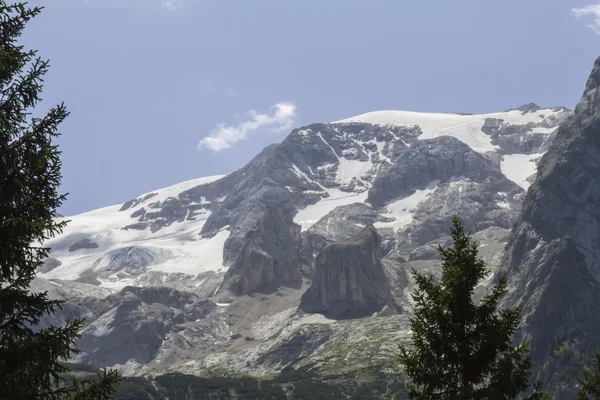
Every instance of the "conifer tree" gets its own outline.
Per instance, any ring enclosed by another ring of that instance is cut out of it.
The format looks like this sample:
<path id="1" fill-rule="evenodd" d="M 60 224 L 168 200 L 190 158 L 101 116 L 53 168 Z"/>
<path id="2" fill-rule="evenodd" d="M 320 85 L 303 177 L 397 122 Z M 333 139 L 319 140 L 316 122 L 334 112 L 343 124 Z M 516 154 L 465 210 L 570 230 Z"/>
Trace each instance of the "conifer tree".
<path id="1" fill-rule="evenodd" d="M 452 245 L 448 248 L 438 247 L 443 260 L 441 278 L 438 282 L 434 277 L 412 270 L 416 286 L 413 296 L 415 302 L 414 313 L 411 319 L 412 333 L 412 343 L 410 347 L 400 345 L 400 362 L 409 380 L 406 388 L 408 397 L 414 399 L 515 399 L 529 388 L 531 362 L 528 341 L 512 346 L 513 336 L 517 331 L 521 316 L 520 306 L 514 309 L 498 309 L 499 302 L 507 292 L 507 280 L 503 277 L 477 305 L 473 300 L 474 289 L 490 272 L 486 267 L 484 261 L 478 258 L 477 246 L 465 231 L 458 218 L 454 217 L 451 231 Z M 530 399 L 544 399 L 553 397 L 540 392 L 539 382 L 535 387 Z"/>
<path id="2" fill-rule="evenodd" d="M 54 142 L 58 135 L 58 125 L 69 115 L 64 105 L 58 105 L 41 116 L 34 111 L 40 100 L 43 78 L 48 70 L 48 63 L 37 56 L 36 51 L 26 49 L 17 43 L 26 24 L 43 10 L 39 7 L 29 8 L 26 3 L 9 4 L 0 0 L 0 399 L 109 399 L 121 378 L 113 371 L 103 371 L 98 379 L 76 380 L 68 385 L 60 378 L 67 370 L 62 363 L 76 353 L 75 343 L 83 323 L 78 319 L 69 321 L 63 326 L 51 326 L 41 329 L 37 328 L 41 317 L 60 308 L 63 302 L 49 299 L 46 293 L 32 293 L 29 286 L 49 252 L 43 245 L 44 241 L 61 232 L 66 223 L 55 220 L 56 211 L 66 197 L 58 193 L 61 177 L 60 151 Z"/>
<path id="3" fill-rule="evenodd" d="M 593 367 L 589 369 L 585 369 L 582 374 L 578 381 L 581 386 L 581 389 L 578 394 L 577 399 L 582 400 L 586 400 L 590 398 L 596 400 L 600 400 L 600 351 L 595 356 L 595 361 Z"/>

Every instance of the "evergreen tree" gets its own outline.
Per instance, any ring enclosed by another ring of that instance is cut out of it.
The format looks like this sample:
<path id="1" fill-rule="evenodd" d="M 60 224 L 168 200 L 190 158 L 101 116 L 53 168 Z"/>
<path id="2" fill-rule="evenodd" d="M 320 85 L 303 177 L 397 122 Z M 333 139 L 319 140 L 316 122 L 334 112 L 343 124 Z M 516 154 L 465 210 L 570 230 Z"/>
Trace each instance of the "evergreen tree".
<path id="1" fill-rule="evenodd" d="M 40 101 L 43 78 L 48 69 L 48 62 L 38 58 L 35 51 L 26 50 L 16 43 L 28 21 L 40 13 L 42 8 L 30 8 L 24 3 L 8 5 L 4 0 L 0 0 L 0 399 L 109 399 L 120 379 L 115 371 L 103 371 L 98 379 L 76 380 L 67 386 L 60 376 L 68 370 L 61 363 L 77 352 L 74 346 L 83 322 L 79 319 L 68 321 L 65 326 L 52 326 L 42 329 L 36 328 L 41 317 L 60 308 L 63 302 L 48 299 L 47 293 L 31 293 L 30 286 L 38 268 L 49 254 L 49 249 L 42 247 L 45 240 L 61 232 L 66 223 L 55 221 L 56 211 L 66 197 L 58 193 L 61 176 L 60 152 L 53 141 L 58 135 L 58 125 L 69 115 L 63 104 L 53 107 L 46 115 L 39 117 L 33 116 L 34 108 Z"/>
<path id="2" fill-rule="evenodd" d="M 416 287 L 413 293 L 415 303 L 414 314 L 411 319 L 412 333 L 412 347 L 400 346 L 400 362 L 410 380 L 407 386 L 407 393 L 410 399 L 513 399 L 528 389 L 531 364 L 528 342 L 523 342 L 513 347 L 512 339 L 520 324 L 521 308 L 498 310 L 499 302 L 507 292 L 507 280 L 503 277 L 477 305 L 473 301 L 474 288 L 491 272 L 486 268 L 484 261 L 478 258 L 477 246 L 466 233 L 458 218 L 454 217 L 451 231 L 452 245 L 445 249 L 440 246 L 439 251 L 443 259 L 441 280 L 437 281 L 434 277 L 413 270 Z M 553 398 L 539 391 L 540 387 L 537 383 L 531 399 Z"/>
<path id="3" fill-rule="evenodd" d="M 595 400 L 600 400 L 600 352 L 598 352 L 595 357 L 595 361 L 593 367 L 589 369 L 584 370 L 581 378 L 577 378 L 581 386 L 581 390 L 578 394 L 577 399 L 582 400 L 586 400 L 590 398 L 590 397 Z"/>
<path id="4" fill-rule="evenodd" d="M 188 388 L 184 398 L 184 400 L 194 400 L 194 394 L 191 385 L 188 385 Z"/>
<path id="5" fill-rule="evenodd" d="M 239 397 L 236 390 L 234 388 L 230 388 L 229 391 L 229 398 L 232 400 L 238 400 L 239 398 Z"/>

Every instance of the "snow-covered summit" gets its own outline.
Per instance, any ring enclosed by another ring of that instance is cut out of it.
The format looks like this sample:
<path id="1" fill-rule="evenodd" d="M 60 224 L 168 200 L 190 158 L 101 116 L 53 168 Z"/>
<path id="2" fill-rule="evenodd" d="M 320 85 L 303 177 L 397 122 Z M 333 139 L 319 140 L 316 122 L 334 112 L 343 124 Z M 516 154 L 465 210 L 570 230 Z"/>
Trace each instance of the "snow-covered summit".
<path id="1" fill-rule="evenodd" d="M 47 242 L 52 249 L 53 262 L 41 269 L 40 276 L 47 279 L 73 280 L 118 289 L 126 285 L 144 285 L 154 282 L 162 283 L 177 276 L 198 279 L 193 285 L 200 284 L 209 276 L 223 274 L 236 260 L 246 233 L 255 227 L 266 204 L 275 201 L 305 232 L 336 208 L 358 202 L 386 207 L 381 210 L 383 218 L 376 226 L 399 229 L 411 222 L 418 208 L 441 184 L 470 179 L 468 167 L 460 167 L 453 176 L 422 175 L 423 168 L 433 171 L 435 162 L 449 162 L 453 158 L 466 156 L 456 142 L 440 140 L 445 137 L 456 138 L 474 151 L 493 158 L 507 179 L 526 189 L 552 132 L 570 112 L 563 108 L 544 109 L 529 105 L 505 112 L 475 115 L 424 113 L 401 111 L 376 111 L 328 124 L 316 124 L 294 130 L 282 144 L 259 155 L 245 167 L 229 175 L 195 179 L 140 195 L 124 203 L 72 216 L 63 234 Z M 398 191 L 397 175 L 414 166 L 413 179 Z"/>
<path id="2" fill-rule="evenodd" d="M 83 361 L 107 367 L 125 363 L 140 373 L 154 367 L 184 368 L 180 356 L 188 356 L 201 346 L 201 354 L 194 353 L 194 369 L 211 358 L 227 360 L 244 359 L 240 365 L 270 369 L 261 364 L 266 347 L 252 347 L 251 353 L 236 356 L 229 346 L 236 329 L 252 338 L 261 336 L 256 316 L 286 315 L 288 319 L 279 321 L 281 329 L 292 319 L 303 291 L 315 276 L 315 259 L 329 244 L 344 240 L 371 224 L 381 233 L 381 260 L 390 289 L 398 302 L 409 309 L 407 268 L 413 266 L 436 272 L 436 245 L 444 243 L 452 215 L 460 215 L 469 231 L 485 243 L 490 269 L 496 265 L 511 228 L 519 216 L 521 205 L 539 160 L 553 140 L 555 130 L 571 113 L 563 108 L 542 109 L 532 104 L 503 112 L 478 115 L 434 114 L 399 111 L 378 111 L 327 124 L 313 124 L 293 130 L 281 144 L 267 147 L 243 168 L 226 175 L 191 180 L 140 195 L 124 203 L 73 216 L 63 233 L 44 244 L 52 248 L 51 257 L 40 269 L 36 288 L 48 288 L 55 296 L 72 300 L 74 309 L 91 321 L 80 342 Z M 136 343 L 153 351 L 139 350 L 142 358 L 124 350 Z M 139 327 L 124 336 L 115 327 Z M 198 307 L 207 311 L 205 316 L 191 312 Z M 78 300 L 88 294 L 98 300 Z M 100 342 L 106 347 L 96 352 Z"/>
<path id="3" fill-rule="evenodd" d="M 444 136 L 453 136 L 467 144 L 476 151 L 482 152 L 498 150 L 498 146 L 493 144 L 490 136 L 485 134 L 486 121 L 496 120 L 503 121 L 503 125 L 521 126 L 530 127 L 529 133 L 548 133 L 557 127 L 557 121 L 562 121 L 569 111 L 561 106 L 547 109 L 536 109 L 532 111 L 521 111 L 520 108 L 497 113 L 479 114 L 430 113 L 392 110 L 384 110 L 371 112 L 333 122 L 335 124 L 365 123 L 384 126 L 418 126 L 422 133 L 418 139 L 429 139 Z"/>

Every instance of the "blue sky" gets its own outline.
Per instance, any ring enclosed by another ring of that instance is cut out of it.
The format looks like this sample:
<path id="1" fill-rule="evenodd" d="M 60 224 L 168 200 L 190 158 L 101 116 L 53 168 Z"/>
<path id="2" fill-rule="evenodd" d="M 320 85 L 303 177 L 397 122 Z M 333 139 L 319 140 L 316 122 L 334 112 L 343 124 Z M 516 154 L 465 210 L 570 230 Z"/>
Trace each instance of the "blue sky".
<path id="1" fill-rule="evenodd" d="M 44 92 L 45 107 L 64 100 L 72 114 L 62 127 L 63 190 L 71 194 L 61 211 L 69 215 L 126 201 L 138 194 L 193 178 L 230 172 L 244 165 L 265 146 L 282 140 L 292 128 L 316 122 L 327 122 L 379 109 L 439 112 L 495 112 L 534 101 L 542 106 L 575 106 L 595 58 L 600 55 L 600 6 L 587 0 L 516 0 L 490 1 L 304 0 L 300 1 L 254 0 L 33 0 L 31 5 L 46 4 L 46 10 L 29 25 L 22 42 L 52 61 Z"/>

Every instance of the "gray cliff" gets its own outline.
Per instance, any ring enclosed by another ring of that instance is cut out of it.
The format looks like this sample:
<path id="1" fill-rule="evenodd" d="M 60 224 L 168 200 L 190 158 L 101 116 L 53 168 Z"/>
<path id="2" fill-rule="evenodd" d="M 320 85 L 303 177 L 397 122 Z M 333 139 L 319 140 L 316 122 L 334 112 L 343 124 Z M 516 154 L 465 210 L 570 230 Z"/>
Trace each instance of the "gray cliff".
<path id="1" fill-rule="evenodd" d="M 524 338 L 531 338 L 531 353 L 538 375 L 552 391 L 556 391 L 558 399 L 572 398 L 577 378 L 581 371 L 571 371 L 563 366 L 573 363 L 576 357 L 589 358 L 600 346 L 600 214 L 600 57 L 596 62 L 586 85 L 583 96 L 572 115 L 557 129 L 556 138 L 539 164 L 537 181 L 528 189 L 519 223 L 514 229 L 497 276 L 507 274 L 511 291 L 504 303 L 505 307 L 523 303 L 524 320 L 517 340 Z M 558 349 L 570 347 L 569 360 Z"/>
<path id="2" fill-rule="evenodd" d="M 320 313 L 332 318 L 340 319 L 361 317 L 368 316 L 380 311 L 387 306 L 390 312 L 400 312 L 400 308 L 394 302 L 380 257 L 381 237 L 371 224 L 349 239 L 329 245 L 317 256 L 315 263 L 315 277 L 311 286 L 302 297 L 299 309 L 305 312 L 312 313 Z"/>

